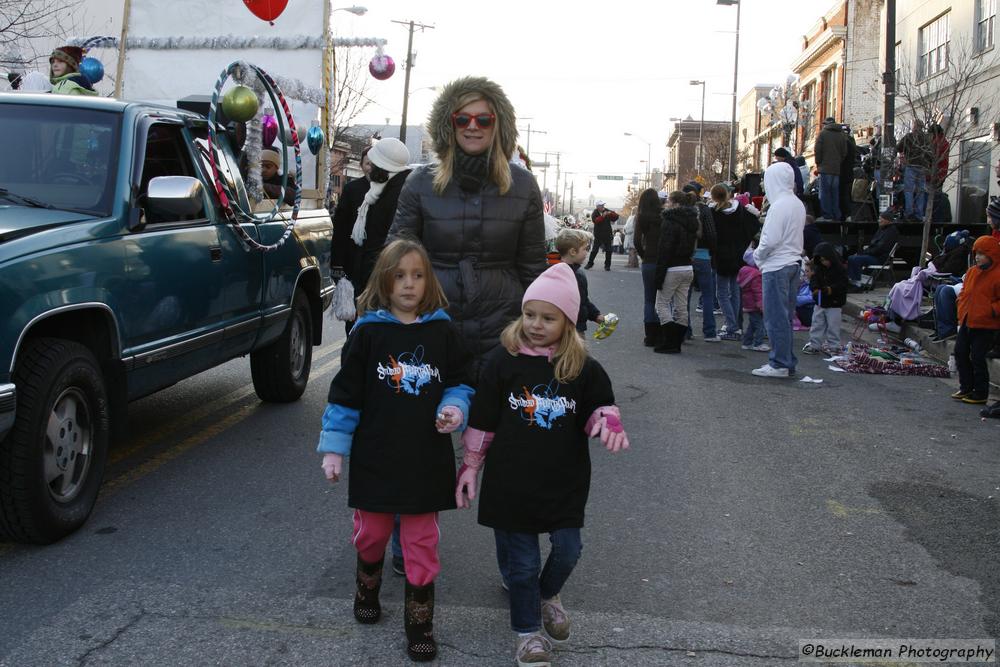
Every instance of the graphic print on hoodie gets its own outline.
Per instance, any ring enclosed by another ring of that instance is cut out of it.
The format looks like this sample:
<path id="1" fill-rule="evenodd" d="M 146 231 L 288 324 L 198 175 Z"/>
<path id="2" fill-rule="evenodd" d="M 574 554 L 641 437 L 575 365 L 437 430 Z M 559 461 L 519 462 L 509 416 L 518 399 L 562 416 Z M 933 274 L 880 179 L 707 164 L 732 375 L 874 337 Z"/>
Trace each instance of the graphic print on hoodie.
<path id="1" fill-rule="evenodd" d="M 395 355 L 388 355 L 389 364 L 379 363 L 376 370 L 379 379 L 385 381 L 395 388 L 397 394 L 403 392 L 417 396 L 421 394 L 421 388 L 426 386 L 433 380 L 441 381 L 440 369 L 423 361 L 425 349 L 423 345 L 418 345 L 413 352 L 406 352 Z"/>

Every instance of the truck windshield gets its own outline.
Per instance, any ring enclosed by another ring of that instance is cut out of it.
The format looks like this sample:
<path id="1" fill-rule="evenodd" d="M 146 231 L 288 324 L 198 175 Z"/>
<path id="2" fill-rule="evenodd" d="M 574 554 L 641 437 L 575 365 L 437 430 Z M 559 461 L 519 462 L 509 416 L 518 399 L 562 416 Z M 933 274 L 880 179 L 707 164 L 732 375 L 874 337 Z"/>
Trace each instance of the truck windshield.
<path id="1" fill-rule="evenodd" d="M 113 112 L 40 105 L 0 104 L 0 127 L 4 128 L 4 156 L 0 163 L 0 188 L 8 193 L 0 201 L 0 205 L 39 205 L 103 216 L 111 215 L 115 187 L 121 115 Z"/>

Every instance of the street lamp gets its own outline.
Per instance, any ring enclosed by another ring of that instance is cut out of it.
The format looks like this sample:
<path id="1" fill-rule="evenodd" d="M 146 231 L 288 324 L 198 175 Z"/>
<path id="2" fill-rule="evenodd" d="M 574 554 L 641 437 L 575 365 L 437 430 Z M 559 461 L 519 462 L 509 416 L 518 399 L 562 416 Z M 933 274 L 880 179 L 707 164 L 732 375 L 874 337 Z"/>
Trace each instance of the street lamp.
<path id="1" fill-rule="evenodd" d="M 699 126 L 699 145 L 698 158 L 696 168 L 700 176 L 703 169 L 703 154 L 704 156 L 703 143 L 704 113 L 705 105 L 705 90 L 706 88 L 704 80 L 690 80 L 689 85 L 696 86 L 700 85 L 702 89 L 701 118 Z"/>
<path id="2" fill-rule="evenodd" d="M 735 37 L 733 85 L 732 92 L 732 103 L 729 152 L 729 173 L 735 173 L 735 155 L 737 89 L 739 53 L 739 41 L 741 10 L 742 4 L 740 0 L 716 0 L 717 5 L 728 6 L 736 5 L 737 9 Z"/>
<path id="3" fill-rule="evenodd" d="M 651 169 L 650 165 L 651 161 L 651 142 L 649 142 L 640 136 L 630 132 L 624 132 L 624 136 L 627 136 L 635 138 L 647 144 L 646 176 L 647 187 L 651 187 Z"/>
<path id="4" fill-rule="evenodd" d="M 356 6 L 336 8 L 332 10 L 332 12 L 341 11 L 345 11 L 353 14 L 357 16 L 362 16 L 368 11 L 366 7 L 360 6 L 354 5 Z"/>

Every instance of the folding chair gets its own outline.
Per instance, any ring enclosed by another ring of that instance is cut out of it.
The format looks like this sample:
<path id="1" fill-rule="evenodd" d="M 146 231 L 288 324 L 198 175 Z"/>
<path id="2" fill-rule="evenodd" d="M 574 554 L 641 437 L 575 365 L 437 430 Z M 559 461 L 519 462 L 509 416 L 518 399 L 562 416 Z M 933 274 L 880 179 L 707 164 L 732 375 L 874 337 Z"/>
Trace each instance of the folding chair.
<path id="1" fill-rule="evenodd" d="M 862 271 L 861 282 L 864 289 L 869 290 L 874 289 L 877 284 L 879 279 L 884 271 L 889 271 L 891 278 L 894 284 L 896 281 L 895 269 L 897 262 L 905 264 L 903 260 L 897 260 L 895 256 L 900 244 L 897 241 L 893 246 L 885 262 L 877 264 L 866 265 L 862 267 Z"/>

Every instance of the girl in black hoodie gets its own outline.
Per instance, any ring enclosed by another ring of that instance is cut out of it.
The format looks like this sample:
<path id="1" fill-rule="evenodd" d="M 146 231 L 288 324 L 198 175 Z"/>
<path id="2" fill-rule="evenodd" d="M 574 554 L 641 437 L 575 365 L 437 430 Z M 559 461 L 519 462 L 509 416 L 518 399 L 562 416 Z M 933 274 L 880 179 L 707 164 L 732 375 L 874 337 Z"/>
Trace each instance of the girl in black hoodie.
<path id="1" fill-rule="evenodd" d="M 644 292 L 644 310 L 645 346 L 655 346 L 659 333 L 659 322 L 655 307 L 657 288 L 654 282 L 659 235 L 663 205 L 656 190 L 650 188 L 643 191 L 640 196 L 637 208 L 634 237 L 634 244 L 641 261 L 641 274 Z"/>
<path id="2" fill-rule="evenodd" d="M 662 214 L 654 283 L 658 291 L 656 295 L 656 310 L 660 323 L 660 343 L 653 348 L 655 352 L 678 354 L 689 323 L 687 305 L 688 292 L 693 279 L 692 259 L 697 241 L 698 223 L 698 214 L 695 208 L 696 198 L 692 193 L 674 191 L 668 196 L 665 209 Z"/>
<path id="3" fill-rule="evenodd" d="M 811 264 L 812 273 L 809 285 L 816 305 L 813 312 L 809 341 L 801 350 L 806 354 L 815 354 L 821 351 L 831 354 L 839 353 L 841 349 L 840 335 L 842 308 L 846 302 L 848 281 L 846 270 L 838 253 L 832 244 L 824 242 L 816 246 Z"/>

